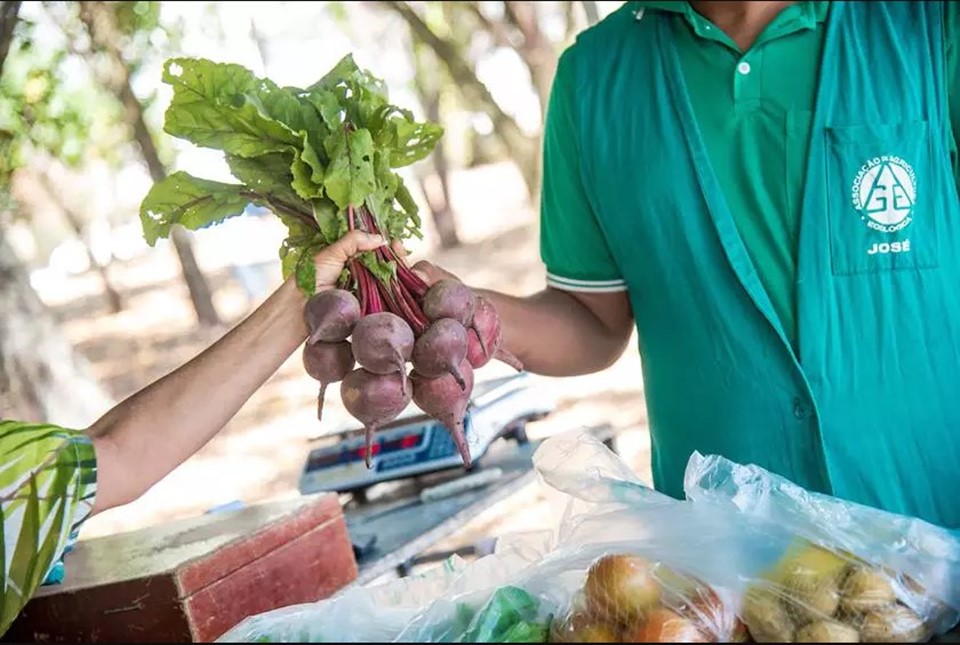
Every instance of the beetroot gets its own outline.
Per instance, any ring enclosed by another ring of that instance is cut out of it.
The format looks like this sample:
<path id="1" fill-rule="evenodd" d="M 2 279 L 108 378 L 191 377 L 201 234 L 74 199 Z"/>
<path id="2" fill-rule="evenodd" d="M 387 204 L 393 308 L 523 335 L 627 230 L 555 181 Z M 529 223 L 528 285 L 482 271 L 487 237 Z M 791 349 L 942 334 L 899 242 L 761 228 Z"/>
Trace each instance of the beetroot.
<path id="1" fill-rule="evenodd" d="M 348 413 L 361 422 L 366 430 L 366 463 L 370 467 L 374 435 L 379 428 L 392 421 L 412 402 L 447 428 L 467 469 L 473 465 L 465 433 L 464 420 L 474 387 L 474 370 L 496 358 L 522 371 L 522 363 L 503 347 L 501 321 L 492 303 L 455 279 L 443 280 L 428 287 L 388 245 L 371 252 L 380 266 L 389 265 L 395 279 L 387 280 L 356 257 L 348 262 L 350 291 L 328 289 L 309 299 L 303 315 L 310 331 L 303 358 L 306 371 L 321 383 L 318 399 L 318 419 L 321 415 L 326 386 L 339 380 L 342 398 Z M 363 208 L 356 211 L 350 206 L 347 213 L 350 230 L 378 231 L 376 219 Z M 414 370 L 408 378 L 408 362 L 412 361 Z"/>
<path id="2" fill-rule="evenodd" d="M 437 282 L 428 289 L 423 300 L 423 313 L 429 320 L 434 321 L 444 318 L 453 318 L 466 328 L 472 327 L 477 297 L 469 287 L 454 279 L 445 279 Z"/>
<path id="3" fill-rule="evenodd" d="M 392 421 L 409 405 L 411 398 L 407 375 L 403 372 L 387 374 L 376 374 L 360 367 L 348 373 L 341 383 L 341 397 L 345 407 L 350 414 L 364 425 L 366 432 L 366 448 L 365 453 L 367 468 L 371 465 L 372 440 L 377 429 Z"/>
<path id="4" fill-rule="evenodd" d="M 332 289 L 319 292 L 310 298 L 304 308 L 304 317 L 309 333 L 307 343 L 312 344 L 319 342 L 339 342 L 348 338 L 361 315 L 360 303 L 354 295 L 348 291 L 337 289 Z"/>
<path id="5" fill-rule="evenodd" d="M 362 317 L 353 330 L 353 345 L 354 355 L 359 365 L 371 372 L 382 375 L 406 371 L 405 364 L 411 358 L 415 340 L 413 332 L 409 324 L 397 315 L 387 312 L 381 312 Z"/>
<path id="6" fill-rule="evenodd" d="M 468 330 L 467 359 L 475 369 L 486 365 L 493 357 L 513 367 L 518 371 L 522 371 L 523 365 L 514 355 L 502 347 L 502 330 L 499 317 L 492 303 L 482 296 L 477 296 L 473 322 L 473 328 Z"/>
<path id="7" fill-rule="evenodd" d="M 325 393 L 328 384 L 340 381 L 354 368 L 355 362 L 351 345 L 347 340 L 334 343 L 318 342 L 314 344 L 305 344 L 303 351 L 303 360 L 304 368 L 310 376 L 320 382 L 317 407 L 318 420 L 321 420 Z"/>
<path id="8" fill-rule="evenodd" d="M 426 378 L 436 378 L 448 373 L 452 375 L 462 390 L 466 390 L 466 383 L 458 368 L 467 355 L 467 331 L 462 324 L 451 318 L 442 318 L 433 322 L 416 341 L 413 351 L 412 360 L 416 373 Z"/>
<path id="9" fill-rule="evenodd" d="M 466 387 L 462 388 L 452 374 L 448 373 L 436 378 L 427 378 L 414 372 L 411 376 L 413 384 L 413 400 L 419 408 L 432 417 L 444 424 L 450 433 L 467 469 L 471 467 L 472 461 L 464 431 L 464 419 L 474 384 L 473 369 L 468 361 L 463 360 L 458 368 L 464 379 Z"/>

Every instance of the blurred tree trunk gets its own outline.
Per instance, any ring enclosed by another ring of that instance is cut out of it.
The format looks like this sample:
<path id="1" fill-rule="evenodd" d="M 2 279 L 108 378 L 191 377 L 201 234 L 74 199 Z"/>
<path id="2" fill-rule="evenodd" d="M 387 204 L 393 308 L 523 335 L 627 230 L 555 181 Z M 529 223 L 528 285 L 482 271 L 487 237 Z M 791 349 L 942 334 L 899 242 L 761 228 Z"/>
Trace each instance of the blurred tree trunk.
<path id="1" fill-rule="evenodd" d="M 380 4 L 392 10 L 407 23 L 414 39 L 427 45 L 444 65 L 463 97 L 473 109 L 486 113 L 492 121 L 494 132 L 516 161 L 525 181 L 531 199 L 535 199 L 539 189 L 538 166 L 538 148 L 535 141 L 523 131 L 513 117 L 506 113 L 493 97 L 487 87 L 477 76 L 473 64 L 461 53 L 457 44 L 438 35 L 408 3 L 397 0 L 381 0 Z"/>
<path id="2" fill-rule="evenodd" d="M 76 428 L 86 427 L 107 410 L 113 402 L 89 374 L 86 362 L 78 355 L 59 329 L 53 314 L 42 302 L 30 284 L 28 272 L 6 239 L 4 227 L 0 224 L 0 418 L 55 423 Z"/>
<path id="3" fill-rule="evenodd" d="M 18 21 L 19 9 L 22 2 L 18 0 L 14 1 L 3 0 L 0 4 L 0 73 L 2 73 L 3 66 L 13 40 L 13 35 L 14 29 Z"/>
<path id="4" fill-rule="evenodd" d="M 37 175 L 47 194 L 52 199 L 67 221 L 71 229 L 83 245 L 91 266 L 98 273 L 102 283 L 105 297 L 111 313 L 120 313 L 124 307 L 122 298 L 119 292 L 113 284 L 107 267 L 97 259 L 86 239 L 82 219 L 76 212 L 61 199 L 60 193 L 52 183 L 47 173 L 40 171 Z"/>
<path id="5" fill-rule="evenodd" d="M 250 22 L 250 36 L 256 47 L 264 72 L 264 76 L 269 76 L 269 63 L 268 46 L 266 40 L 256 24 L 255 18 L 251 15 Z"/>
<path id="6" fill-rule="evenodd" d="M 433 222 L 438 234 L 442 248 L 452 248 L 459 245 L 460 241 L 451 205 L 449 185 L 449 167 L 442 138 L 430 156 L 432 169 L 438 180 L 440 187 L 439 194 L 429 190 L 424 176 L 420 174 L 418 178 L 430 209 Z M 428 68 L 426 61 L 427 54 L 422 43 L 416 43 L 412 46 L 415 70 L 414 82 L 427 119 L 436 123 L 442 123 L 440 108 L 441 96 L 441 88 L 436 73 Z"/>
<path id="7" fill-rule="evenodd" d="M 574 0 L 565 0 L 563 4 L 563 9 L 565 29 L 565 34 L 564 38 L 565 42 L 570 42 L 578 30 L 578 25 L 577 14 Z"/>
<path id="8" fill-rule="evenodd" d="M 112 7 L 108 3 L 96 1 L 80 2 L 80 17 L 88 32 L 95 49 L 105 52 L 112 62 L 111 78 L 104 78 L 100 80 L 116 96 L 123 106 L 124 118 L 131 129 L 144 161 L 154 182 L 162 181 L 167 175 L 167 170 L 161 160 L 154 141 L 145 120 L 142 105 L 132 89 L 130 69 L 122 55 Z M 196 260 L 188 232 L 179 226 L 174 226 L 171 237 L 181 265 L 184 278 L 199 322 L 204 325 L 219 325 L 221 320 L 213 302 L 211 289 Z"/>
<path id="9" fill-rule="evenodd" d="M 90 375 L 85 362 L 75 351 L 60 331 L 52 313 L 43 303 L 30 284 L 28 271 L 7 241 L 5 228 L 0 222 L 0 418 L 41 422 L 51 422 L 74 428 L 83 428 L 95 421 L 112 403 L 109 397 Z M 10 48 L 21 2 L 0 2 L 0 74 Z"/>
<path id="10" fill-rule="evenodd" d="M 540 101 L 541 111 L 541 119 L 545 117 L 546 109 L 556 68 L 557 58 L 553 44 L 540 28 L 537 2 L 525 1 L 504 1 L 504 14 L 508 21 L 519 30 L 523 37 L 522 42 L 514 48 L 526 64 Z"/>
<path id="11" fill-rule="evenodd" d="M 592 26 L 600 21 L 600 14 L 596 2 L 593 0 L 581 0 L 581 4 L 584 9 L 587 19 L 588 25 Z"/>
<path id="12" fill-rule="evenodd" d="M 541 113 L 541 124 L 545 121 L 547 108 L 557 63 L 557 55 L 553 44 L 540 28 L 538 2 L 524 1 L 504 1 L 504 15 L 523 35 L 522 43 L 514 48 L 524 61 L 529 71 L 531 79 L 538 96 Z M 539 198 L 542 156 L 538 153 L 534 158 L 536 183 L 532 201 L 537 204 Z M 537 151 L 541 150 L 542 137 L 538 134 L 535 146 Z"/>

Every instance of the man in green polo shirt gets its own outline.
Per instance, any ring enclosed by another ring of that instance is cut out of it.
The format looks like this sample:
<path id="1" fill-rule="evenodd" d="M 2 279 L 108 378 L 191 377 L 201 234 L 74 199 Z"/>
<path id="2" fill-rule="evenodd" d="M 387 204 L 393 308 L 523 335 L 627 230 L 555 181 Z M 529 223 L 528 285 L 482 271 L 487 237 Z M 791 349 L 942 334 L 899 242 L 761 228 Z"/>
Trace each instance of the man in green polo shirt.
<path id="1" fill-rule="evenodd" d="M 658 489 L 681 497 L 684 466 L 694 450 L 766 467 L 814 490 L 958 528 L 960 523 L 960 284 L 960 209 L 956 189 L 956 134 L 960 128 L 960 8 L 950 3 L 736 2 L 630 2 L 577 39 L 559 61 L 544 132 L 541 250 L 547 271 L 547 289 L 524 299 L 487 292 L 503 315 L 506 344 L 533 372 L 560 377 L 605 369 L 619 357 L 636 325 L 650 422 L 654 481 Z M 416 268 L 434 280 L 444 272 L 423 262 Z"/>

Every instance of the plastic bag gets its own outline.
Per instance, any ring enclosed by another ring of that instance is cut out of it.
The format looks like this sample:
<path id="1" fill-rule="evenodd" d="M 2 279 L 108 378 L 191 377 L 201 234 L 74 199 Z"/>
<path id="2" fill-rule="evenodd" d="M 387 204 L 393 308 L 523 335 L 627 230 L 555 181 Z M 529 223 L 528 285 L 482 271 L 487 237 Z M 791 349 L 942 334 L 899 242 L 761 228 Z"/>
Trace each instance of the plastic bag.
<path id="1" fill-rule="evenodd" d="M 919 520 L 894 514 L 807 491 L 756 466 L 742 466 L 720 457 L 695 454 L 689 462 L 685 479 L 685 494 L 696 506 L 734 513 L 745 520 L 766 522 L 770 527 L 770 546 L 776 546 L 781 554 L 772 564 L 756 572 L 742 571 L 745 582 L 742 617 L 756 642 L 922 642 L 957 625 L 960 606 L 960 541 L 954 533 Z"/>
<path id="2" fill-rule="evenodd" d="M 644 485 L 620 458 L 590 434 L 572 434 L 550 438 L 535 454 L 534 465 L 543 483 L 570 496 L 555 549 L 536 565 L 521 585 L 561 608 L 551 624 L 551 642 L 739 642 L 745 640 L 746 632 L 738 617 L 737 577 L 730 573 L 741 555 L 735 539 L 739 533 L 720 513 L 668 497 Z"/>
<path id="3" fill-rule="evenodd" d="M 401 633 L 399 640 L 410 642 L 682 642 L 735 642 L 744 640 L 747 632 L 737 616 L 737 593 L 719 583 L 737 581 L 729 573 L 736 556 L 733 526 L 708 508 L 704 512 L 645 487 L 623 461 L 588 433 L 554 437 L 544 442 L 534 456 L 534 466 L 544 484 L 567 495 L 568 505 L 551 551 L 516 572 L 508 587 L 467 597 L 437 600 Z M 483 608 L 497 607 L 504 626 L 481 639 L 479 628 L 464 628 L 451 618 L 466 605 L 468 615 L 482 616 Z M 725 529 L 730 533 L 722 545 L 715 544 Z M 505 609 L 505 598 L 515 599 L 509 605 L 516 615 Z"/>
<path id="4" fill-rule="evenodd" d="M 496 552 L 471 564 L 456 563 L 441 573 L 364 588 L 352 588 L 319 603 L 271 611 L 244 621 L 218 640 L 225 642 L 248 641 L 275 642 L 530 642 L 641 639 L 651 642 L 738 641 L 744 630 L 737 618 L 737 593 L 715 582 L 718 572 L 725 572 L 727 582 L 737 582 L 729 573 L 737 551 L 714 543 L 725 528 L 720 517 L 711 511 L 699 513 L 690 505 L 659 494 L 642 484 L 620 458 L 586 433 L 553 437 L 542 444 L 534 457 L 534 467 L 544 484 L 566 495 L 568 507 L 556 532 L 499 539 Z M 732 530 L 725 544 L 734 545 Z"/>
<path id="5" fill-rule="evenodd" d="M 759 642 L 925 639 L 956 624 L 959 545 L 954 535 L 923 523 L 809 493 L 762 470 L 713 457 L 693 456 L 687 471 L 687 500 L 676 500 L 646 487 L 621 459 L 588 433 L 575 433 L 546 439 L 534 455 L 534 466 L 543 484 L 565 495 L 568 505 L 556 532 L 499 540 L 496 553 L 468 564 L 457 558 L 423 576 L 345 590 L 330 600 L 273 611 L 246 620 L 219 639 L 228 642 L 738 642 L 750 637 Z"/>
<path id="6" fill-rule="evenodd" d="M 337 642 L 408 642 L 402 634 L 421 619 L 426 609 L 434 608 L 436 620 L 431 621 L 420 642 L 440 642 L 453 640 L 441 637 L 458 630 L 464 633 L 484 621 L 496 621 L 490 610 L 478 618 L 468 602 L 479 597 L 490 598 L 490 589 L 507 585 L 517 571 L 539 557 L 536 539 L 531 539 L 521 549 L 509 547 L 470 564 L 455 555 L 439 566 L 418 575 L 367 586 L 351 586 L 322 601 L 280 608 L 247 618 L 219 638 L 218 642 L 332 643 Z M 449 615 L 441 617 L 438 608 L 445 604 L 447 598 L 459 599 L 451 604 Z"/>

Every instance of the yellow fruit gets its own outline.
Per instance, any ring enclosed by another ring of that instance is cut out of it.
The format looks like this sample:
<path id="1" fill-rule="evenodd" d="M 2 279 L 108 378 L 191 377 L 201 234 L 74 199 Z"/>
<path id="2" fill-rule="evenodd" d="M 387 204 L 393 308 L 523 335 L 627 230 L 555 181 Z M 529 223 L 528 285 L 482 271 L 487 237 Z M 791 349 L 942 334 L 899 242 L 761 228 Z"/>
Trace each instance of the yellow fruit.
<path id="1" fill-rule="evenodd" d="M 770 580 L 788 587 L 787 582 L 797 586 L 808 588 L 816 588 L 823 580 L 831 580 L 838 581 L 845 574 L 849 561 L 841 556 L 818 545 L 808 544 L 806 547 L 794 550 L 786 555 L 778 564 Z"/>
<path id="2" fill-rule="evenodd" d="M 919 616 L 907 607 L 897 604 L 869 612 L 864 616 L 860 629 L 861 641 L 866 642 L 890 643 L 899 642 L 919 642 L 926 639 L 928 629 Z"/>
<path id="3" fill-rule="evenodd" d="M 624 641 L 632 643 L 695 643 L 710 642 L 706 635 L 691 621 L 668 609 L 658 609 L 651 611 L 634 629 L 626 631 Z"/>
<path id="4" fill-rule="evenodd" d="M 617 629 L 598 620 L 590 614 L 580 603 L 582 598 L 575 598 L 566 615 L 554 621 L 551 627 L 550 641 L 560 643 L 588 643 L 619 642 Z"/>
<path id="5" fill-rule="evenodd" d="M 653 564 L 644 558 L 626 554 L 616 554 L 600 557 L 589 569 L 584 587 L 587 606 L 592 614 L 610 623 L 622 625 L 631 624 L 648 611 L 658 606 L 660 602 L 660 587 L 652 572 Z"/>
<path id="6" fill-rule="evenodd" d="M 780 561 L 768 579 L 772 583 L 778 586 L 788 612 L 798 625 L 833 618 L 838 611 L 840 600 L 840 583 L 848 569 L 849 561 L 840 555 L 816 545 L 806 543 L 803 547 L 795 548 Z"/>
<path id="7" fill-rule="evenodd" d="M 889 577 L 879 570 L 863 566 L 857 566 L 852 569 L 841 586 L 841 593 L 840 606 L 843 611 L 850 614 L 863 613 L 892 604 L 898 599 Z"/>
<path id="8" fill-rule="evenodd" d="M 752 638 L 759 643 L 788 643 L 793 641 L 795 625 L 791 618 L 775 593 L 767 589 L 756 587 L 749 590 L 745 596 L 742 609 L 743 619 Z"/>
<path id="9" fill-rule="evenodd" d="M 795 642 L 800 643 L 857 643 L 861 640 L 859 632 L 854 628 L 839 622 L 830 620 L 812 622 L 796 632 Z"/>

